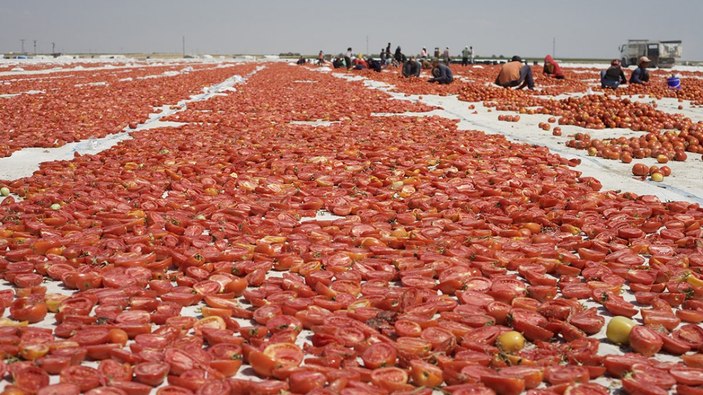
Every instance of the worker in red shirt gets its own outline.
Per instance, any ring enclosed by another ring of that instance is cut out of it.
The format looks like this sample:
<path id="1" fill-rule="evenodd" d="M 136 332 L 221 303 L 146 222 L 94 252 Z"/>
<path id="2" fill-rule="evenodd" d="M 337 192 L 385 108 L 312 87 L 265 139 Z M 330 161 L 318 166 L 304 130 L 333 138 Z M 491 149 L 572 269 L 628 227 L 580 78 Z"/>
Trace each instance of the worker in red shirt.
<path id="1" fill-rule="evenodd" d="M 558 63 L 555 61 L 551 55 L 547 55 L 544 60 L 544 66 L 543 73 L 547 76 L 552 77 L 556 79 L 563 79 L 565 78 L 562 70 Z"/>

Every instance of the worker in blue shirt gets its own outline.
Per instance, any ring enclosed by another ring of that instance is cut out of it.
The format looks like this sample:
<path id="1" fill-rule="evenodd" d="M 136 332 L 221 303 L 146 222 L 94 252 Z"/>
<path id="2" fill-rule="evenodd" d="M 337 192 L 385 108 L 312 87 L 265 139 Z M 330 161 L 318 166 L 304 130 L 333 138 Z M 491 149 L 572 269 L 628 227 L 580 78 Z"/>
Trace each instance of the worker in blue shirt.
<path id="1" fill-rule="evenodd" d="M 432 72 L 433 78 L 428 79 L 428 82 L 436 82 L 440 84 L 450 84 L 453 80 L 453 75 L 450 68 L 446 65 L 444 63 L 440 63 L 438 59 L 433 60 L 433 67 Z"/>
<path id="2" fill-rule="evenodd" d="M 649 74 L 647 68 L 651 60 L 645 56 L 639 58 L 638 64 L 638 68 L 634 70 L 630 78 L 629 82 L 636 84 L 646 84 L 649 80 Z"/>

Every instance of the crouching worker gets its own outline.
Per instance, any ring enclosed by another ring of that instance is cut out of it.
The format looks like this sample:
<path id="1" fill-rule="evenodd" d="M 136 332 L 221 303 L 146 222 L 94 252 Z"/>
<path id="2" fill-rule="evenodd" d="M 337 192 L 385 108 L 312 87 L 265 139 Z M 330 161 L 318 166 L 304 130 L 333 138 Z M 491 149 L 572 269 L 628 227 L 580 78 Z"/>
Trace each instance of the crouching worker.
<path id="1" fill-rule="evenodd" d="M 522 59 L 518 56 L 513 56 L 510 62 L 502 65 L 499 74 L 495 80 L 495 84 L 505 88 L 517 87 L 517 89 L 522 89 L 526 87 L 531 90 L 534 90 L 534 80 L 531 67 L 522 63 Z"/>
<path id="2" fill-rule="evenodd" d="M 367 62 L 361 54 L 358 54 L 356 58 L 352 61 L 354 70 L 360 70 L 367 69 L 369 66 Z"/>
<path id="3" fill-rule="evenodd" d="M 372 58 L 368 58 L 367 62 L 369 67 L 369 69 L 371 69 L 377 72 L 381 72 L 382 70 L 382 63 L 379 61 Z"/>
<path id="4" fill-rule="evenodd" d="M 403 65 L 402 72 L 403 77 L 409 78 L 410 77 L 418 77 L 420 76 L 422 65 L 417 61 L 416 61 L 414 57 L 410 57 Z"/>
<path id="5" fill-rule="evenodd" d="M 601 87 L 604 88 L 608 88 L 615 89 L 621 84 L 626 84 L 627 80 L 623 71 L 619 60 L 615 59 L 611 61 L 611 65 L 608 69 L 600 71 Z"/>
<path id="6" fill-rule="evenodd" d="M 547 76 L 552 77 L 556 79 L 563 79 L 565 78 L 562 70 L 558 63 L 555 61 L 551 55 L 546 55 L 544 62 L 543 74 Z"/>
<path id="7" fill-rule="evenodd" d="M 634 70 L 632 74 L 629 82 L 632 84 L 645 84 L 649 82 L 649 74 L 646 68 L 649 66 L 650 60 L 647 56 L 643 56 L 639 58 L 638 64 L 638 68 Z"/>
<path id="8" fill-rule="evenodd" d="M 450 84 L 453 80 L 453 75 L 450 68 L 446 65 L 444 63 L 440 63 L 438 59 L 435 59 L 433 62 L 432 75 L 434 76 L 427 81 L 431 83 L 436 82 L 440 84 Z"/>

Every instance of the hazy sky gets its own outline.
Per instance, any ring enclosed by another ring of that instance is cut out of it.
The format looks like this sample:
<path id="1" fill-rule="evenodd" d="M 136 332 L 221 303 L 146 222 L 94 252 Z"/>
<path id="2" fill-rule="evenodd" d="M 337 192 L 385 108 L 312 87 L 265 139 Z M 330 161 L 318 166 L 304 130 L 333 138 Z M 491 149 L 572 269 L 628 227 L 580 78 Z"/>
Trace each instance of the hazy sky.
<path id="1" fill-rule="evenodd" d="M 31 53 L 36 39 L 38 52 L 49 52 L 54 41 L 58 52 L 181 52 L 181 37 L 186 36 L 186 52 L 191 53 L 264 53 L 295 52 L 314 54 L 321 49 L 328 53 L 339 53 L 351 45 L 355 51 L 366 52 L 367 44 L 370 52 L 376 53 L 390 41 L 393 47 L 400 45 L 406 53 L 417 53 L 421 47 L 449 47 L 454 54 L 466 45 L 472 45 L 479 56 L 501 55 L 543 56 L 552 51 L 552 39 L 556 37 L 556 57 L 587 57 L 610 58 L 618 56 L 618 46 L 630 38 L 643 38 L 659 40 L 681 39 L 684 43 L 684 60 L 703 60 L 703 28 L 699 20 L 703 15 L 703 0 L 523 0 L 413 0 L 395 1 L 373 0 L 228 0 L 0 0 L 0 52 L 20 51 L 20 39 L 25 39 L 25 50 Z"/>

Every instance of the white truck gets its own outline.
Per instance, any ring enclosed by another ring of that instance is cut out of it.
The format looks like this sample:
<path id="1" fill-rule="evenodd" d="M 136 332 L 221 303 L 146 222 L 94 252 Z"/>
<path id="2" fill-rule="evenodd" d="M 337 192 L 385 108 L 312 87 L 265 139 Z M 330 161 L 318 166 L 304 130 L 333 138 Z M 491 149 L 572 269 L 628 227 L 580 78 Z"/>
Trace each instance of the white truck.
<path id="1" fill-rule="evenodd" d="M 639 40 L 631 40 L 619 47 L 622 66 L 637 65 L 639 57 L 646 56 L 651 60 L 650 67 L 671 68 L 676 62 L 676 60 L 681 58 L 682 54 L 682 40 L 661 41 Z"/>

